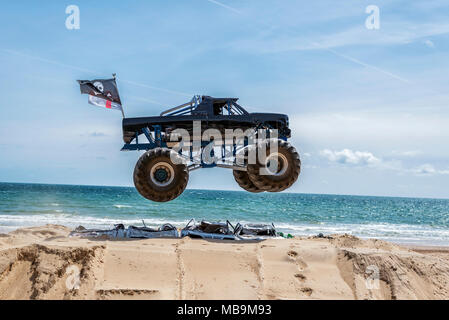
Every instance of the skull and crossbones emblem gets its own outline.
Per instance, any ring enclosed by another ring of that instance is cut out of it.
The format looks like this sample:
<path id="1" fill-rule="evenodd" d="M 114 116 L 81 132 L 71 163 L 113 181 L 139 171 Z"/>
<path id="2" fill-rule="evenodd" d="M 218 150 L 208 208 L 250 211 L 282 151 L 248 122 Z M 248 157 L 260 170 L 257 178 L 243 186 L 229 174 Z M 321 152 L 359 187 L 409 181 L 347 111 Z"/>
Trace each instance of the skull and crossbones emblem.
<path id="1" fill-rule="evenodd" d="M 97 90 L 101 92 L 102 94 L 104 90 L 104 87 L 102 83 L 97 81 L 98 82 L 94 82 L 93 84 Z"/>

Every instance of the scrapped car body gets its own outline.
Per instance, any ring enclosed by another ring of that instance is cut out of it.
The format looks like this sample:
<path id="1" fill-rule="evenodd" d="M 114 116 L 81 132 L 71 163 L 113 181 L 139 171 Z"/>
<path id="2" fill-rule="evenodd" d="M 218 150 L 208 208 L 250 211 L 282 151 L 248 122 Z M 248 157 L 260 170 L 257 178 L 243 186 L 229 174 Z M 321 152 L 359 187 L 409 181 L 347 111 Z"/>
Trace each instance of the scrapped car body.
<path id="1" fill-rule="evenodd" d="M 224 222 L 212 222 L 202 221 L 198 224 L 193 218 L 181 231 L 181 237 L 186 237 L 219 240 L 235 240 L 240 241 L 244 240 L 253 241 L 260 241 L 268 239 L 283 239 L 278 234 L 273 224 L 269 225 L 261 224 L 243 224 L 237 223 L 235 227 L 228 221 Z"/>
<path id="2" fill-rule="evenodd" d="M 142 239 L 165 238 L 178 238 L 179 234 L 178 230 L 170 224 L 166 224 L 161 227 L 157 229 L 150 228 L 146 227 L 141 227 L 129 226 L 127 229 L 123 224 L 115 225 L 114 229 L 109 230 L 93 229 L 86 229 L 82 227 L 79 227 L 69 234 L 72 237 L 77 237 L 93 239 Z"/>
<path id="3" fill-rule="evenodd" d="M 134 239 L 140 239 L 163 238 L 179 238 L 179 233 L 177 228 L 169 224 L 166 224 L 161 227 L 157 229 L 154 229 L 146 227 L 136 227 L 132 226 L 128 227 L 127 232 L 127 238 Z"/>
<path id="4" fill-rule="evenodd" d="M 202 221 L 198 224 L 193 218 L 181 231 L 181 237 L 186 237 L 206 239 L 223 240 L 238 240 L 234 232 L 234 228 L 228 220 L 226 223 L 216 222 L 209 223 L 211 222 Z"/>
<path id="5" fill-rule="evenodd" d="M 158 228 L 150 228 L 145 225 L 145 221 L 143 227 L 129 226 L 127 228 L 122 224 L 115 225 L 113 229 L 86 229 L 81 226 L 72 231 L 69 236 L 91 239 L 106 240 L 135 239 L 179 238 L 189 237 L 194 239 L 217 240 L 230 240 L 239 241 L 243 240 L 254 241 L 262 241 L 260 240 L 283 238 L 278 235 L 273 224 L 269 225 L 261 224 L 243 224 L 237 223 L 235 227 L 228 220 L 225 222 L 211 222 L 203 221 L 197 223 L 195 219 L 191 219 L 183 229 L 179 231 L 176 227 L 169 223 L 167 223 Z"/>
<path id="6" fill-rule="evenodd" d="M 235 233 L 239 235 L 240 236 L 261 236 L 276 237 L 277 235 L 276 230 L 274 224 L 269 225 L 267 224 L 247 224 L 241 225 L 243 224 L 238 223 L 235 228 Z"/>

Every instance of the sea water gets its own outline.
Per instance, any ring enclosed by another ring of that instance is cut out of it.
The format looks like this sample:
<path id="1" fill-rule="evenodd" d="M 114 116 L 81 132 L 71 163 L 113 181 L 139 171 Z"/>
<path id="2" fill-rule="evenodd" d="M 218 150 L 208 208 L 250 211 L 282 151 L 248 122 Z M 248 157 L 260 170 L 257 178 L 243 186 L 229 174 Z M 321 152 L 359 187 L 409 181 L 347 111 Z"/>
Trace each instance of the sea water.
<path id="1" fill-rule="evenodd" d="M 147 226 L 155 227 L 165 223 L 171 223 L 178 227 L 182 227 L 192 218 L 199 220 L 262 223 L 273 223 L 278 231 L 304 236 L 322 234 L 346 233 L 365 238 L 377 238 L 407 244 L 438 245 L 449 245 L 449 200 L 439 199 L 404 198 L 305 194 L 273 193 L 255 194 L 233 191 L 186 190 L 182 196 L 170 203 L 157 203 L 146 200 L 140 196 L 134 188 L 126 187 L 104 187 L 0 183 L 0 232 L 9 232 L 18 228 L 51 224 L 64 225 L 73 228 L 81 225 L 87 228 L 110 228 L 119 223 L 140 226 L 143 219 Z"/>

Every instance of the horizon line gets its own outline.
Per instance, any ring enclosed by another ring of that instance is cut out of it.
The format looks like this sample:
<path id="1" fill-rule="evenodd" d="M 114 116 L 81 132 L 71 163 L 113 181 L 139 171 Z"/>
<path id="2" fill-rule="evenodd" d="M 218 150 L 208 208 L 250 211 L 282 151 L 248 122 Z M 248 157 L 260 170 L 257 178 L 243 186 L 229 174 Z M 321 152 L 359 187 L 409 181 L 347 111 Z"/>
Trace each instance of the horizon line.
<path id="1" fill-rule="evenodd" d="M 282 192 L 280 194 L 306 195 L 313 195 L 336 196 L 345 196 L 360 197 L 383 198 L 392 198 L 415 199 L 440 200 L 449 200 L 449 198 L 428 197 L 424 196 L 415 197 L 411 196 L 403 196 L 381 195 L 352 194 L 319 193 L 293 192 Z M 111 185 L 105 185 L 83 184 L 74 184 L 66 183 L 68 184 L 58 183 L 50 183 L 28 182 L 12 182 L 0 181 L 0 185 L 3 184 L 34 185 L 57 186 L 70 186 L 93 187 L 99 187 L 122 188 L 128 188 L 135 189 L 135 187 L 130 185 L 129 186 Z M 230 192 L 249 193 L 241 190 L 239 190 L 208 189 L 187 188 L 186 191 L 211 191 Z"/>

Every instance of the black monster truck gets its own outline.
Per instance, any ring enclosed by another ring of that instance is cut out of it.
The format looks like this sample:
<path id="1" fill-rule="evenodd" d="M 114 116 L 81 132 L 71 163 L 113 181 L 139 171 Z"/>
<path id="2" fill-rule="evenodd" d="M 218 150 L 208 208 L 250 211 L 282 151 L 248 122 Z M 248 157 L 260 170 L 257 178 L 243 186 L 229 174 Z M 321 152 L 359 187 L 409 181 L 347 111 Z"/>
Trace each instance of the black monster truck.
<path id="1" fill-rule="evenodd" d="M 281 192 L 292 186 L 297 180 L 300 173 L 301 165 L 299 154 L 286 140 L 291 137 L 288 115 L 268 113 L 249 113 L 237 103 L 238 98 L 215 98 L 208 96 L 195 96 L 190 102 L 168 110 L 157 117 L 123 118 L 123 137 L 125 145 L 121 151 L 142 150 L 146 151 L 137 162 L 134 173 L 134 181 L 136 188 L 142 196 L 152 201 L 163 202 L 171 201 L 181 195 L 187 186 L 190 171 L 202 168 L 219 167 L 232 169 L 235 179 L 241 188 L 252 193 L 269 192 Z M 226 134 L 230 130 L 239 130 L 252 133 L 253 138 L 246 136 L 229 140 Z M 191 136 L 193 141 L 179 140 L 179 129 Z M 203 134 L 209 129 L 214 129 L 213 139 L 205 141 Z M 249 153 L 255 150 L 257 155 L 254 162 L 249 161 Z M 215 160 L 207 162 L 204 157 L 205 152 Z M 195 151 L 195 138 L 199 135 L 198 147 Z M 224 137 L 217 140 L 217 132 Z M 272 168 L 274 163 L 274 170 L 262 170 L 268 167 Z M 148 141 L 142 142 L 142 134 Z M 267 155 L 261 158 L 260 153 Z"/>
<path id="2" fill-rule="evenodd" d="M 297 150 L 286 141 L 291 135 L 287 115 L 268 113 L 249 113 L 237 103 L 238 98 L 213 98 L 209 96 L 196 96 L 189 102 L 164 112 L 159 117 L 125 118 L 114 73 L 113 79 L 99 80 L 78 80 L 82 94 L 89 94 L 89 103 L 93 105 L 123 111 L 123 137 L 125 144 L 122 151 L 142 150 L 146 152 L 138 161 L 134 171 L 134 181 L 136 188 L 142 196 L 152 201 L 163 202 L 171 201 L 183 193 L 187 185 L 190 171 L 202 168 L 221 167 L 233 170 L 234 177 L 240 187 L 252 193 L 269 192 L 281 192 L 292 186 L 296 181 L 300 173 L 301 163 Z"/>

